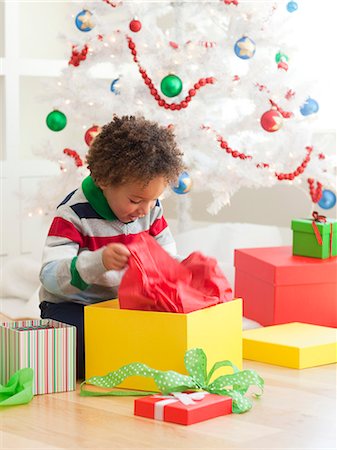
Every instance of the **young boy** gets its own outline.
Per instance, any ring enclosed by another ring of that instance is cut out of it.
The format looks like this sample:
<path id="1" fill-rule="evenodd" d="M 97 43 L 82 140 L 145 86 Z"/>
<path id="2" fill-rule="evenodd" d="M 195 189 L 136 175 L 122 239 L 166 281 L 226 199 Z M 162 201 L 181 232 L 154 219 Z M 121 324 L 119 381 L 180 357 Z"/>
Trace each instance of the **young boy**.
<path id="1" fill-rule="evenodd" d="M 130 255 L 127 245 L 136 233 L 150 233 L 164 249 L 172 255 L 176 253 L 175 243 L 163 215 L 162 205 L 158 199 L 168 184 L 175 181 L 183 168 L 182 153 L 178 150 L 171 130 L 160 126 L 143 118 L 125 116 L 121 118 L 114 117 L 113 121 L 104 126 L 91 145 L 87 158 L 90 175 L 83 180 L 81 187 L 68 195 L 59 205 L 49 231 L 44 250 L 40 280 L 42 284 L 40 291 L 40 302 L 41 316 L 77 326 L 77 353 L 78 359 L 77 374 L 80 379 L 84 376 L 83 314 L 85 305 L 115 298 Z"/>

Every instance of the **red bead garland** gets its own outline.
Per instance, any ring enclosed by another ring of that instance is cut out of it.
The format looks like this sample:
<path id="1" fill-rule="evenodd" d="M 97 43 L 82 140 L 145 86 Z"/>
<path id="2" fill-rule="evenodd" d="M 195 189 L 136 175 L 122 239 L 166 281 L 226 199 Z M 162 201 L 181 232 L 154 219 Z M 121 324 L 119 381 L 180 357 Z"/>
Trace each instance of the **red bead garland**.
<path id="1" fill-rule="evenodd" d="M 256 82 L 255 85 L 259 90 L 260 92 L 265 91 L 268 93 L 270 93 L 270 92 L 267 88 L 267 86 Z"/>
<path id="2" fill-rule="evenodd" d="M 275 175 L 280 181 L 283 180 L 292 180 L 296 177 L 303 173 L 308 164 L 310 160 L 310 155 L 313 150 L 313 147 L 307 146 L 306 148 L 307 152 L 307 155 L 299 166 L 293 172 L 289 173 L 275 173 Z"/>
<path id="3" fill-rule="evenodd" d="M 288 112 L 281 109 L 274 101 L 270 99 L 269 102 L 271 103 L 272 107 L 276 108 L 278 112 L 282 115 L 283 118 L 290 118 L 294 115 L 293 114 L 292 112 Z"/>
<path id="4" fill-rule="evenodd" d="M 221 135 L 217 134 L 215 130 L 208 126 L 203 125 L 202 124 L 201 129 L 211 130 L 210 131 L 217 135 L 217 140 L 220 144 L 220 147 L 226 151 L 226 153 L 230 154 L 232 157 L 242 159 L 252 159 L 252 156 L 248 155 L 247 155 L 236 150 L 231 149 L 228 144 L 227 141 L 225 141 Z"/>
<path id="5" fill-rule="evenodd" d="M 279 68 L 277 69 L 282 69 L 286 71 L 288 70 L 288 64 L 284 61 L 280 61 L 277 66 Z"/>
<path id="6" fill-rule="evenodd" d="M 231 149 L 228 144 L 227 141 L 223 140 L 221 137 L 217 139 L 220 143 L 220 147 L 226 151 L 226 153 L 231 154 L 231 156 L 235 158 L 246 159 L 252 159 L 252 156 L 248 155 L 247 155 L 236 150 Z"/>
<path id="7" fill-rule="evenodd" d="M 148 87 L 151 94 L 157 102 L 159 106 L 172 111 L 178 111 L 183 108 L 187 108 L 189 103 L 196 94 L 199 89 L 207 84 L 213 84 L 217 80 L 213 77 L 201 78 L 194 84 L 193 88 L 188 91 L 188 95 L 179 103 L 167 103 L 165 99 L 160 96 L 157 89 L 155 88 L 151 79 L 147 74 L 146 70 L 141 67 L 137 58 L 137 53 L 136 46 L 132 39 L 127 36 L 128 46 L 131 51 L 133 58 L 134 62 L 138 65 L 140 73 L 145 83 Z"/>
<path id="8" fill-rule="evenodd" d="M 65 148 L 63 151 L 63 153 L 69 156 L 74 159 L 76 166 L 79 167 L 83 166 L 83 162 L 81 158 L 78 153 L 74 150 L 68 149 L 70 148 Z"/>
<path id="9" fill-rule="evenodd" d="M 306 149 L 307 155 L 299 166 L 293 172 L 287 173 L 275 173 L 275 175 L 279 181 L 288 180 L 294 180 L 298 176 L 303 173 L 305 169 L 310 161 L 310 155 L 313 151 L 313 147 L 307 145 Z M 247 155 L 236 150 L 231 149 L 228 144 L 221 135 L 217 134 L 215 130 L 208 126 L 202 125 L 201 128 L 202 129 L 208 130 L 217 135 L 217 141 L 220 142 L 220 147 L 233 157 L 241 159 L 253 159 L 252 155 Z M 322 187 L 321 183 L 317 182 L 317 186 L 316 190 L 310 188 L 311 196 L 314 202 L 318 202 L 322 195 Z M 268 164 L 263 162 L 256 164 L 256 168 L 268 168 L 271 166 Z M 311 182 L 312 179 L 308 179 L 309 185 Z M 312 194 L 312 193 L 314 193 L 314 198 Z M 319 198 L 315 201 L 314 199 Z"/>
<path id="10" fill-rule="evenodd" d="M 119 5 L 109 0 L 104 0 L 102 1 L 110 5 L 111 7 L 115 8 L 115 7 L 119 6 Z"/>
<path id="11" fill-rule="evenodd" d="M 308 178 L 307 181 L 309 185 L 309 192 L 313 203 L 318 203 L 320 200 L 322 196 L 322 187 L 323 187 L 321 183 L 317 181 L 316 185 L 317 183 L 316 189 L 314 186 L 315 180 L 311 178 Z"/>
<path id="12" fill-rule="evenodd" d="M 217 43 L 214 41 L 199 41 L 198 43 L 199 45 L 204 47 L 207 48 L 212 48 L 216 47 Z"/>
<path id="13" fill-rule="evenodd" d="M 85 45 L 84 46 L 80 52 L 77 50 L 77 46 L 73 45 L 72 46 L 72 54 L 68 62 L 68 66 L 69 65 L 79 66 L 80 62 L 86 59 L 88 51 L 88 47 L 89 46 Z"/>

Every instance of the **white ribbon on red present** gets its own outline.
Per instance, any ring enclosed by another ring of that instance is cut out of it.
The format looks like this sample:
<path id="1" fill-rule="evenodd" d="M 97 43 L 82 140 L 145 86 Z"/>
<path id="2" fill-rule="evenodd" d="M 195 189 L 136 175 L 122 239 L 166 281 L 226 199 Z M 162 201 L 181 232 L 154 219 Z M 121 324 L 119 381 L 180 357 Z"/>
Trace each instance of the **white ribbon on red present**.
<path id="1" fill-rule="evenodd" d="M 164 420 L 164 410 L 166 405 L 179 401 L 181 403 L 185 405 L 189 405 L 193 404 L 197 401 L 202 400 L 209 393 L 205 391 L 197 391 L 199 392 L 186 393 L 176 392 L 172 392 L 169 396 L 155 395 L 154 398 L 161 398 L 164 400 L 159 401 L 154 404 L 154 419 L 159 420 Z"/>

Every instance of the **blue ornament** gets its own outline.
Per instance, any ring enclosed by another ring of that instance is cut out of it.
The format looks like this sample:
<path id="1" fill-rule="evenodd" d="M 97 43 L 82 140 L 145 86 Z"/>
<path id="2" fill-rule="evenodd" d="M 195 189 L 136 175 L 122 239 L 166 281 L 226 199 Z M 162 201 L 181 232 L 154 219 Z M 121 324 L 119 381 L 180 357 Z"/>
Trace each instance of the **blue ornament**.
<path id="1" fill-rule="evenodd" d="M 307 116 L 318 112 L 319 108 L 319 105 L 317 101 L 309 97 L 303 105 L 301 106 L 300 111 L 303 116 Z"/>
<path id="2" fill-rule="evenodd" d="M 187 172 L 182 172 L 179 177 L 178 180 L 178 185 L 174 186 L 172 186 L 172 190 L 177 194 L 185 194 L 189 192 L 191 188 L 192 184 L 192 180 Z"/>
<path id="3" fill-rule="evenodd" d="M 288 12 L 293 13 L 291 12 L 295 12 L 298 8 L 298 4 L 294 1 L 290 1 L 289 3 L 288 1 L 287 8 Z"/>
<path id="4" fill-rule="evenodd" d="M 330 209 L 334 207 L 336 203 L 336 195 L 330 190 L 326 189 L 322 191 L 322 196 L 318 204 L 322 209 Z"/>
<path id="5" fill-rule="evenodd" d="M 76 26 L 80 31 L 85 32 L 91 31 L 95 26 L 95 25 L 92 20 L 92 13 L 88 10 L 82 10 L 81 12 L 76 15 L 75 22 Z"/>
<path id="6" fill-rule="evenodd" d="M 110 88 L 111 92 L 112 92 L 116 95 L 119 95 L 120 94 L 120 90 L 117 88 L 117 84 L 119 80 L 119 78 L 115 79 L 114 79 L 111 84 Z"/>
<path id="7" fill-rule="evenodd" d="M 256 49 L 256 45 L 254 41 L 248 37 L 244 36 L 236 42 L 234 47 L 234 51 L 237 56 L 242 59 L 249 59 L 253 57 L 255 53 Z"/>

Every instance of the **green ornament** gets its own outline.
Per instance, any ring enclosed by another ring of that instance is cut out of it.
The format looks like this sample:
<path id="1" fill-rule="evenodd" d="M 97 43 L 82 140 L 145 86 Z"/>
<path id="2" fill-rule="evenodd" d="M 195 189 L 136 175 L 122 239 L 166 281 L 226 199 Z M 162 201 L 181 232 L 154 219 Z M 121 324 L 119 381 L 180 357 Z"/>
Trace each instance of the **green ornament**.
<path id="1" fill-rule="evenodd" d="M 290 59 L 289 58 L 285 53 L 279 52 L 275 55 L 276 64 L 277 63 L 282 62 L 286 62 Z"/>
<path id="2" fill-rule="evenodd" d="M 47 117 L 46 119 L 46 123 L 49 129 L 56 132 L 61 130 L 64 129 L 67 123 L 67 119 L 65 115 L 65 114 L 60 111 L 56 110 L 55 110 L 51 112 L 50 112 Z"/>
<path id="3" fill-rule="evenodd" d="M 182 82 L 180 78 L 178 76 L 174 75 L 169 75 L 165 77 L 164 77 L 161 82 L 161 90 L 164 95 L 168 97 L 174 97 L 178 95 L 179 95 L 182 90 Z"/>

